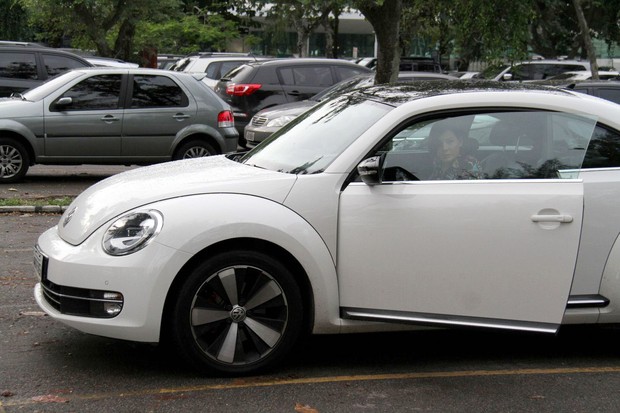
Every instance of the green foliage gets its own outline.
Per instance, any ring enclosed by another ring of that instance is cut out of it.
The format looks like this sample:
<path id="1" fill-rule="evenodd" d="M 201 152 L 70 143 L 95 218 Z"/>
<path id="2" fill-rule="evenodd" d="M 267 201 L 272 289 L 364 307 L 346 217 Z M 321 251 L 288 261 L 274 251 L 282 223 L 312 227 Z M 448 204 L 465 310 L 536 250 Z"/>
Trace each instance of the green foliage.
<path id="1" fill-rule="evenodd" d="M 161 23 L 143 22 L 138 28 L 135 42 L 138 49 L 149 47 L 154 47 L 161 53 L 185 54 L 196 51 L 225 51 L 229 41 L 239 36 L 237 24 L 218 15 L 199 16 L 195 15 L 186 15 L 178 20 L 171 20 Z"/>
<path id="2" fill-rule="evenodd" d="M 141 22 L 161 22 L 180 16 L 181 4 L 178 0 L 136 0 L 128 1 L 106 0 L 21 0 L 21 4 L 29 11 L 31 24 L 39 28 L 39 39 L 56 46 L 60 45 L 63 39 L 69 37 L 75 40 L 80 44 L 90 49 L 95 49 L 103 56 L 119 57 L 127 59 L 134 53 L 133 41 L 137 27 Z"/>
<path id="3" fill-rule="evenodd" d="M 527 57 L 530 23 L 533 17 L 533 7 L 532 0 L 498 0 L 491 2 L 484 0 L 457 0 L 453 6 L 453 25 L 456 47 L 471 59 L 479 59 L 484 61 L 513 60 L 519 60 Z"/>
<path id="4" fill-rule="evenodd" d="M 0 0 L 0 39 L 5 40 L 28 41 L 33 39 L 33 32 L 27 24 L 28 17 L 27 13 L 17 0 Z"/>

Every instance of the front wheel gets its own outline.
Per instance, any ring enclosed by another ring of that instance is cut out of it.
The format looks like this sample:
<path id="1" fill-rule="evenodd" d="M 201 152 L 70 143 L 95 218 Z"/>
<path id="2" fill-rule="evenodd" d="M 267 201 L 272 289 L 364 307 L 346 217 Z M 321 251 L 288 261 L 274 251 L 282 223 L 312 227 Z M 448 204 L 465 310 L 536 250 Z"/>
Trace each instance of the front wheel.
<path id="1" fill-rule="evenodd" d="M 217 151 L 208 143 L 200 140 L 193 140 L 182 145 L 177 151 L 174 157 L 175 160 L 194 158 L 216 155 Z"/>
<path id="2" fill-rule="evenodd" d="M 303 318 L 303 307 L 299 288 L 290 271 L 278 261 L 264 254 L 251 251 L 237 250 L 219 254 L 197 266 L 192 270 L 181 288 L 174 304 L 170 320 L 171 338 L 178 351 L 193 365 L 207 371 L 233 375 L 252 374 L 275 366 L 291 349 L 300 335 Z"/>
<path id="3" fill-rule="evenodd" d="M 22 144 L 16 140 L 11 138 L 0 138 L 0 183 L 10 183 L 20 181 L 26 174 L 29 168 L 29 164 L 30 160 L 28 152 Z"/>

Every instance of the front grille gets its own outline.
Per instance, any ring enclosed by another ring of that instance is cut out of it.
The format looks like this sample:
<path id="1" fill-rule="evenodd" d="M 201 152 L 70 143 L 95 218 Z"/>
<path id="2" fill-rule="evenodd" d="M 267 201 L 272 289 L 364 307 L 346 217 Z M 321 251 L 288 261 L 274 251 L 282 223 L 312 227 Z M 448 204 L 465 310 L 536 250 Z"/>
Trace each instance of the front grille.
<path id="1" fill-rule="evenodd" d="M 268 120 L 268 118 L 266 117 L 260 116 L 256 116 L 252 118 L 252 123 L 251 121 L 252 126 L 263 126 Z"/>
<path id="2" fill-rule="evenodd" d="M 122 310 L 123 301 L 121 293 L 62 286 L 58 285 L 44 278 L 41 282 L 45 299 L 50 305 L 63 314 L 99 318 L 112 318 L 118 315 L 121 311 L 111 312 L 106 309 L 111 305 Z M 106 298 L 107 295 L 122 298 Z"/>

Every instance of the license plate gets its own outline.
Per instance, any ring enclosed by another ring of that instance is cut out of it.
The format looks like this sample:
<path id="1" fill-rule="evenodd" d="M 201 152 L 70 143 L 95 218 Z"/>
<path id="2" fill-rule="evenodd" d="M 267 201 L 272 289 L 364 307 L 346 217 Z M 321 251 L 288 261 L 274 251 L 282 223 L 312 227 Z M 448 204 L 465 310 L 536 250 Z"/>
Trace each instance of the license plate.
<path id="1" fill-rule="evenodd" d="M 43 281 L 45 274 L 45 265 L 46 258 L 37 246 L 35 246 L 34 251 L 34 255 L 33 262 L 35 269 L 36 274 L 39 279 Z"/>
<path id="2" fill-rule="evenodd" d="M 245 139 L 248 141 L 254 141 L 255 137 L 255 133 L 251 131 L 247 131 L 245 134 Z"/>

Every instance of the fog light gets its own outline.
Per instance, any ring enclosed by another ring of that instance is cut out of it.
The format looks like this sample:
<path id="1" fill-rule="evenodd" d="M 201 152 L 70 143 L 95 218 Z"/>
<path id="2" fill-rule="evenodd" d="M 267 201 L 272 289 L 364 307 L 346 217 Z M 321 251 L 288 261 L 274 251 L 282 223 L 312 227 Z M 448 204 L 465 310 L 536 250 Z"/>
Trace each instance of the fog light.
<path id="1" fill-rule="evenodd" d="M 121 312 L 122 308 L 122 304 L 112 303 L 105 303 L 103 307 L 104 311 L 111 317 L 115 316 Z"/>
<path id="2" fill-rule="evenodd" d="M 115 316 L 121 312 L 123 305 L 123 294 L 116 292 L 104 292 L 103 299 L 107 301 L 114 301 L 112 302 L 103 302 L 103 311 L 111 317 Z"/>

